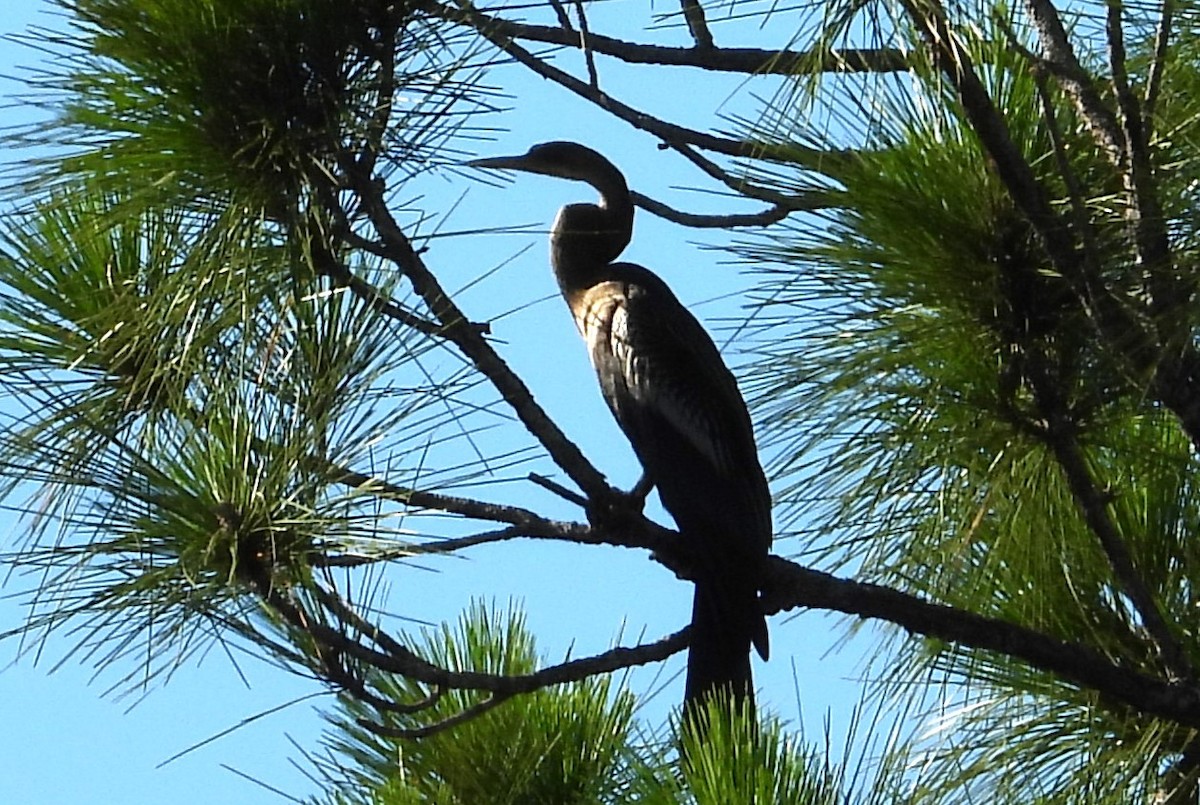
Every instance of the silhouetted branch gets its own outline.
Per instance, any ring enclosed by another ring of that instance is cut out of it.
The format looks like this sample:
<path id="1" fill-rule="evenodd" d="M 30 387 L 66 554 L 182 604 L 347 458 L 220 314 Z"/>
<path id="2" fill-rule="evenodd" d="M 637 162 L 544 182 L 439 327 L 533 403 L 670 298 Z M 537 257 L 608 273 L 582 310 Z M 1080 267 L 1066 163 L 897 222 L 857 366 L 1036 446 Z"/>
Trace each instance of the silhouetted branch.
<path id="1" fill-rule="evenodd" d="M 570 21 L 569 15 L 560 0 L 549 0 L 549 3 L 555 14 L 562 29 L 573 33 L 574 29 Z"/>
<path id="2" fill-rule="evenodd" d="M 422 555 L 433 555 L 453 553 L 467 548 L 525 537 L 529 536 L 522 527 L 516 525 L 462 537 L 441 539 L 410 545 L 392 550 L 376 552 L 370 555 L 330 554 L 320 552 L 309 554 L 308 563 L 314 567 L 358 567 Z M 566 533 L 561 536 L 566 541 L 572 541 Z"/>
<path id="3" fill-rule="evenodd" d="M 497 693 L 488 697 L 458 713 L 422 727 L 406 728 L 393 727 L 373 722 L 367 719 L 358 719 L 357 723 L 364 728 L 383 737 L 406 739 L 415 739 L 424 738 L 466 722 L 493 709 L 512 698 L 514 694 L 509 693 L 501 694 Z"/>
<path id="4" fill-rule="evenodd" d="M 794 75 L 814 72 L 857 73 L 878 73 L 901 72 L 911 69 L 911 62 L 902 50 L 890 48 L 869 48 L 823 49 L 810 51 L 707 47 L 682 48 L 630 42 L 590 32 L 586 42 L 592 51 L 633 64 L 691 67 L 705 70 L 753 75 Z M 517 39 L 580 48 L 579 36 L 568 28 L 519 23 L 482 12 L 471 6 L 453 7 L 438 3 L 429 3 L 428 12 L 448 20 L 468 23 L 488 38 Z"/>
<path id="5" fill-rule="evenodd" d="M 585 11 L 582 0 L 575 0 L 577 14 L 579 34 L 579 48 L 583 52 L 588 73 L 590 85 L 594 88 L 599 89 L 598 73 L 593 52 L 588 43 L 590 34 Z"/>
<path id="6" fill-rule="evenodd" d="M 682 225 L 695 228 L 724 228 L 766 226 L 782 220 L 794 211 L 824 209 L 835 205 L 827 193 L 815 191 L 802 197 L 793 197 L 787 205 L 777 204 L 758 213 L 736 214 L 699 214 L 682 212 L 638 192 L 631 192 L 634 203 L 649 212 L 669 221 Z"/>
<path id="7" fill-rule="evenodd" d="M 400 268 L 443 329 L 441 334 L 456 346 L 494 386 L 531 434 L 544 446 L 551 457 L 589 497 L 605 494 L 609 487 L 603 476 L 537 403 L 526 385 L 495 351 L 477 328 L 472 325 L 425 265 L 396 221 L 387 205 L 382 184 L 373 177 L 360 174 L 355 163 L 342 165 L 365 213 L 377 232 L 383 254 Z"/>
<path id="8" fill-rule="evenodd" d="M 353 274 L 346 266 L 336 259 L 330 250 L 318 239 L 312 239 L 310 252 L 315 270 L 329 277 L 341 286 L 347 288 L 356 296 L 382 315 L 424 334 L 434 336 L 442 336 L 444 328 L 439 324 L 429 320 L 406 308 L 370 284 Z"/>
<path id="9" fill-rule="evenodd" d="M 402 487 L 384 480 L 345 468 L 326 465 L 331 481 L 362 489 L 367 492 L 411 506 L 456 514 L 473 519 L 512 524 L 522 537 L 551 539 L 587 544 L 647 549 L 652 551 L 670 553 L 677 550 L 678 537 L 674 532 L 638 514 L 637 520 L 622 522 L 627 530 L 617 531 L 580 523 L 548 519 L 528 509 Z M 604 499 L 622 496 L 618 490 L 612 490 L 602 495 Z"/>
<path id="10" fill-rule="evenodd" d="M 1164 666 L 1170 677 L 1179 680 L 1190 680 L 1193 676 L 1187 657 L 1165 620 L 1157 602 L 1138 571 L 1126 544 L 1108 513 L 1109 499 L 1097 486 L 1075 439 L 1053 427 L 1047 434 L 1050 446 L 1067 480 L 1073 496 L 1089 527 L 1099 540 L 1122 591 L 1131 601 L 1145 628 L 1157 646 Z"/>
<path id="11" fill-rule="evenodd" d="M 772 160 L 801 165 L 816 170 L 835 165 L 847 156 L 836 152 L 802 148 L 790 144 L 785 148 L 779 148 L 769 143 L 736 140 L 693 130 L 664 121 L 630 107 L 598 89 L 537 57 L 516 43 L 511 36 L 502 33 L 489 23 L 489 18 L 474 9 L 472 5 L 464 2 L 458 14 L 476 27 L 485 38 L 536 73 L 555 82 L 637 128 L 652 134 L 675 147 L 685 144 L 730 156 Z"/>
<path id="12" fill-rule="evenodd" d="M 630 647 L 619 647 L 588 657 L 552 665 L 529 674 L 509 676 L 475 671 L 454 671 L 434 664 L 421 657 L 378 627 L 366 621 L 329 590 L 316 588 L 311 591 L 317 595 L 323 607 L 378 648 L 372 649 L 341 631 L 305 614 L 298 606 L 277 591 L 268 591 L 264 597 L 268 604 L 290 624 L 306 633 L 326 649 L 338 652 L 387 673 L 397 674 L 430 686 L 483 691 L 509 695 L 530 692 L 544 687 L 578 681 L 593 676 L 663 660 L 685 649 L 688 642 L 688 628 L 657 641 Z"/>
<path id="13" fill-rule="evenodd" d="M 774 556 L 768 560 L 765 608 L 769 614 L 800 607 L 832 611 L 893 623 L 913 633 L 963 646 L 1007 655 L 1099 693 L 1104 701 L 1134 708 L 1138 712 L 1162 718 L 1188 727 L 1200 727 L 1200 690 L 1195 685 L 1169 682 L 1113 663 L 1108 657 L 1082 644 L 1064 641 L 1022 626 L 926 601 L 888 587 L 843 579 L 800 566 Z"/>
<path id="14" fill-rule="evenodd" d="M 443 695 L 443 688 L 434 687 L 428 694 L 413 702 L 397 702 L 380 696 L 369 689 L 364 681 L 344 666 L 337 657 L 322 657 L 321 675 L 329 682 L 348 692 L 356 699 L 382 712 L 408 715 L 417 713 L 435 706 Z"/>
<path id="15" fill-rule="evenodd" d="M 708 27 L 704 10 L 699 0 L 680 0 L 681 8 L 683 16 L 697 48 L 710 49 L 714 47 L 714 39 Z"/>
<path id="16" fill-rule="evenodd" d="M 535 473 L 529 473 L 528 478 L 532 483 L 536 484 L 562 498 L 582 507 L 586 508 L 588 504 L 587 500 L 576 493 L 549 479 Z"/>

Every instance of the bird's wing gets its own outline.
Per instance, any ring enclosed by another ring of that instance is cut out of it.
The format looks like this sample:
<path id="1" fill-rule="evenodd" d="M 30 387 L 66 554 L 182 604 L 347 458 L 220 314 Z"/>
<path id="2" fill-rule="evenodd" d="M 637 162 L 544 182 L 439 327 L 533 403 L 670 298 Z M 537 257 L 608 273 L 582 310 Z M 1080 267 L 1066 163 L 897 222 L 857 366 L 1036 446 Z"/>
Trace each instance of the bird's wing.
<path id="1" fill-rule="evenodd" d="M 770 540 L 770 498 L 758 459 L 751 422 L 736 382 L 704 328 L 657 277 L 640 267 L 616 264 L 613 279 L 590 288 L 582 305 L 573 305 L 581 333 L 585 336 L 605 397 L 649 471 L 661 488 L 673 478 L 692 487 L 712 485 L 712 493 L 728 503 L 731 497 L 742 502 L 732 507 L 754 517 L 756 523 L 749 528 L 760 536 L 757 541 Z M 701 473 L 699 467 L 678 467 L 680 461 L 701 461 L 709 468 Z M 674 466 L 653 467 L 654 462 L 670 460 Z"/>

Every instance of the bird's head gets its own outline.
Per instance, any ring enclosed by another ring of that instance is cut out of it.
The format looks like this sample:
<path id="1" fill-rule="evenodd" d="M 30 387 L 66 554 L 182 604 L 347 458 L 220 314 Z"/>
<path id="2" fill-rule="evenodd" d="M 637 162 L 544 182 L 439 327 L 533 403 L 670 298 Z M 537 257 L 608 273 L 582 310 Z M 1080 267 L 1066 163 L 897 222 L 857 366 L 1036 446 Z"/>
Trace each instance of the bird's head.
<path id="1" fill-rule="evenodd" d="M 634 212 L 630 194 L 624 177 L 614 165 L 593 149 L 573 142 L 553 141 L 536 145 L 523 155 L 485 158 L 467 162 L 468 166 L 497 170 L 515 170 L 586 182 L 600 193 L 600 204 L 571 204 L 560 210 L 551 231 L 552 259 L 557 267 L 569 263 L 605 264 L 615 259 L 630 241 Z"/>
<path id="2" fill-rule="evenodd" d="M 465 164 L 474 167 L 497 170 L 515 170 L 586 182 L 598 190 L 607 201 L 616 201 L 620 196 L 628 194 L 627 186 L 622 175 L 612 163 L 596 151 L 580 144 L 567 141 L 550 141 L 533 146 L 524 155 L 494 157 L 473 160 Z"/>

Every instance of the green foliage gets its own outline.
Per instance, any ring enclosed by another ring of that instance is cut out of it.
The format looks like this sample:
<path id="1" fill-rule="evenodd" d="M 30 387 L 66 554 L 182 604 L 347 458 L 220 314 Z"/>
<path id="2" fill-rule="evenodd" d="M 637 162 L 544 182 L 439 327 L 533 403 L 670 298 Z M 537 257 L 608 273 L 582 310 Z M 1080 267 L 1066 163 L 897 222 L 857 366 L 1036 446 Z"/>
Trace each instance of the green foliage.
<path id="1" fill-rule="evenodd" d="M 166 670 L 227 628 L 297 660 L 257 617 L 255 594 L 274 588 L 306 587 L 311 581 L 310 555 L 321 550 L 386 551 L 404 549 L 375 500 L 336 486 L 323 462 L 354 461 L 372 444 L 404 444 L 411 421 L 424 428 L 430 399 L 417 394 L 380 412 L 375 403 L 424 347 L 381 326 L 379 313 L 347 292 L 313 283 L 309 295 L 292 290 L 299 257 L 250 228 L 229 226 L 169 209 L 113 219 L 109 198 L 81 191 L 74 196 L 56 196 L 11 227 L 1 263 L 0 350 L 10 368 L 0 381 L 9 399 L 26 407 L 0 435 L 0 463 L 10 499 L 25 494 L 28 535 L 16 562 L 44 578 L 26 625 L 14 631 L 37 637 L 73 621 L 79 645 L 100 668 L 131 652 L 147 661 L 128 681 Z"/>
<path id="2" fill-rule="evenodd" d="M 775 718 L 760 725 L 755 713 L 718 699 L 709 699 L 706 709 L 677 727 L 680 761 L 678 777 L 643 774 L 633 788 L 632 801 L 667 804 L 726 805 L 753 802 L 777 802 L 798 805 L 834 805 L 846 799 L 842 789 L 841 770 L 829 764 L 816 749 L 804 745 Z"/>
<path id="3" fill-rule="evenodd" d="M 1096 486 L 1107 496 L 1106 511 L 1193 661 L 1200 658 L 1192 623 L 1200 562 L 1195 535 L 1197 458 L 1176 420 L 1148 398 L 1147 383 L 1096 330 L 1092 308 L 1054 268 L 984 152 L 952 86 L 926 66 L 917 84 L 884 85 L 866 147 L 838 173 L 840 206 L 738 247 L 742 255 L 762 268 L 762 359 L 752 380 L 786 486 L 784 504 L 810 555 L 937 601 L 1086 643 L 1123 666 L 1160 674 L 1160 658 L 1080 508 L 1048 434 L 1070 433 Z M 951 681 L 937 708 L 942 728 L 912 748 L 930 772 L 912 792 L 916 802 L 960 802 L 973 793 L 990 802 L 1130 802 L 1160 790 L 1163 771 L 1192 738 L 1192 732 L 1100 702 L 1094 693 L 1010 658 L 933 641 L 898 641 L 879 684 L 893 693 Z M 1012 43 L 1012 24 L 964 37 L 975 65 L 1008 128 L 1008 135 L 1064 216 L 1084 216 L 1099 275 L 1119 294 L 1144 299 L 1146 278 L 1130 251 L 1120 177 L 1052 81 L 1041 89 L 1024 51 Z M 1188 92 L 1163 91 L 1157 150 L 1187 178 L 1200 166 L 1194 144 L 1196 117 Z M 1181 282 L 1194 278 L 1194 180 L 1163 176 Z M 1194 49 L 1171 60 L 1169 72 L 1188 87 L 1198 63 Z M 1193 304 L 1170 323 L 1192 333 L 1197 313 Z M 1069 177 L 1086 193 L 1073 203 Z"/>
<path id="4" fill-rule="evenodd" d="M 595 677 L 517 697 L 452 728 L 421 738 L 384 737 L 387 730 L 411 730 L 453 715 L 485 699 L 488 694 L 448 689 L 431 707 L 412 713 L 380 712 L 353 695 L 340 696 L 323 756 L 309 759 L 333 791 L 328 803 L 387 805 L 494 803 L 565 805 L 638 802 L 648 805 L 738 805 L 749 802 L 778 802 L 793 805 L 833 805 L 849 801 L 894 803 L 900 800 L 897 770 L 886 762 L 869 782 L 850 764 L 840 766 L 830 761 L 831 748 L 822 751 L 805 745 L 776 718 L 759 723 L 756 716 L 714 701 L 703 715 L 704 730 L 681 729 L 677 720 L 670 734 L 657 737 L 634 721 L 634 697 L 622 686 L 614 688 L 610 677 Z M 537 670 L 536 646 L 520 614 L 506 614 L 475 603 L 454 627 L 427 630 L 417 651 L 427 660 L 456 671 L 482 671 L 515 675 Z M 422 702 L 427 692 L 404 678 L 375 673 L 369 675 L 370 692 L 391 703 Z M 871 786 L 850 796 L 853 785 L 870 782 Z"/>
<path id="5" fill-rule="evenodd" d="M 463 110 L 478 107 L 471 85 L 478 77 L 462 38 L 441 30 L 414 10 L 417 4 L 364 0 L 150 0 L 134 3 L 117 0 L 57 0 L 78 29 L 67 36 L 50 34 L 46 38 L 62 52 L 61 71 L 40 80 L 40 89 L 62 95 L 62 103 L 48 104 L 56 116 L 40 139 L 68 151 L 53 164 L 59 178 L 83 176 L 146 203 L 189 204 L 217 197 L 278 220 L 292 219 L 311 203 L 313 193 L 336 194 L 339 189 L 336 175 L 347 170 L 346 155 L 366 150 L 407 175 L 426 168 L 463 121 Z"/>
<path id="6" fill-rule="evenodd" d="M 393 479 L 419 472 L 431 485 L 477 474 L 478 468 L 424 468 L 438 426 L 455 419 L 457 438 L 471 439 L 472 426 L 454 398 L 471 387 L 467 366 L 429 367 L 421 362 L 436 341 L 393 325 L 374 306 L 327 277 L 316 253 L 392 294 L 398 277 L 380 272 L 380 260 L 353 254 L 333 240 L 348 154 L 369 154 L 377 176 L 410 175 L 435 160 L 474 104 L 469 48 L 405 4 L 316 0 L 170 1 L 61 0 L 74 31 L 39 38 L 59 58 L 33 84 L 53 118 L 24 137 L 51 149 L 10 191 L 13 205 L 0 245 L 0 389 L 14 405 L 0 436 L 0 469 L 9 503 L 25 515 L 25 541 L 9 559 L 42 579 L 21 633 L 32 650 L 49 631 L 74 623 L 79 650 L 101 669 L 130 654 L 145 662 L 124 680 L 147 679 L 224 636 L 240 634 L 296 667 L 313 663 L 311 640 L 260 608 L 262 597 L 281 589 L 305 602 L 315 588 L 314 557 L 344 552 L 363 564 L 407 551 L 406 508 L 340 482 L 334 467 L 388 461 Z M 358 574 L 366 606 L 375 588 L 371 572 Z M 486 410 L 487 401 L 472 399 L 470 411 Z"/>
<path id="7" fill-rule="evenodd" d="M 421 739 L 386 739 L 362 724 L 378 721 L 384 728 L 411 729 L 455 714 L 487 697 L 484 693 L 449 689 L 429 708 L 412 714 L 377 712 L 352 696 L 342 696 L 327 742 L 334 755 L 350 761 L 336 801 L 386 804 L 417 803 L 574 804 L 612 802 L 622 783 L 622 766 L 630 737 L 634 700 L 625 688 L 614 689 L 608 677 L 598 677 L 517 697 L 460 725 Z M 419 652 L 430 661 L 455 671 L 479 671 L 512 675 L 533 672 L 538 661 L 534 641 L 519 614 L 506 614 L 475 603 L 453 630 L 448 626 L 426 632 Z M 426 694 L 419 685 L 403 678 L 374 673 L 369 676 L 372 692 L 398 703 L 420 701 Z M 345 763 L 335 759 L 326 769 L 332 774 Z"/>
<path id="8" fill-rule="evenodd" d="M 22 633 L 33 647 L 49 631 L 73 627 L 76 656 L 103 668 L 129 655 L 142 661 L 122 682 L 143 682 L 227 635 L 240 636 L 292 669 L 306 669 L 343 688 L 318 770 L 341 803 L 796 803 L 873 802 L 1122 803 L 1159 797 L 1174 758 L 1193 749 L 1194 732 L 1120 708 L 1067 681 L 1009 658 L 933 641 L 899 641 L 878 686 L 889 695 L 921 689 L 942 717 L 931 733 L 885 755 L 875 779 L 863 780 L 788 734 L 781 723 L 710 709 L 704 730 L 640 731 L 631 694 L 602 677 L 511 698 L 488 710 L 483 692 L 445 689 L 420 709 L 428 688 L 317 641 L 311 626 L 366 640 L 368 618 L 386 622 L 375 564 L 418 549 L 405 491 L 353 488 L 339 468 L 387 466 L 387 477 L 432 487 L 477 478 L 488 462 L 449 467 L 428 459 L 448 422 L 472 440 L 474 366 L 433 369 L 421 361 L 438 340 L 397 325 L 330 275 L 343 265 L 390 297 L 397 285 L 378 256 L 356 193 L 455 159 L 454 135 L 482 101 L 474 35 L 430 15 L 430 3 L 365 0 L 58 0 L 74 30 L 46 38 L 60 60 L 38 83 L 55 117 L 31 136 L 56 152 L 24 175 L 20 208 L 5 224 L 0 262 L 0 390 L 21 407 L 0 432 L 0 471 L 29 528 L 14 563 L 42 579 Z M 740 254 L 761 268 L 763 360 L 753 381 L 784 485 L 785 524 L 801 523 L 807 556 L 941 603 L 1084 643 L 1119 666 L 1161 676 L 1163 661 L 1089 524 L 1062 461 L 1064 439 L 1078 452 L 1112 522 L 1193 663 L 1200 662 L 1196 628 L 1200 464 L 1186 435 L 1151 394 L 1154 367 L 1135 366 L 1096 333 L 1094 301 L 1056 270 L 942 71 L 920 57 L 921 42 L 902 7 L 848 0 L 827 5 L 819 43 L 852 43 L 861 34 L 912 50 L 910 75 L 861 80 L 829 118 L 858 126 L 828 135 L 829 162 L 814 158 L 806 122 L 830 84 L 798 75 L 752 136 L 805 167 L 750 168 L 784 192 L 816 189 L 839 205 L 740 245 Z M 1031 59 L 1026 19 L 1004 6 L 972 1 L 948 9 L 1011 139 L 1109 288 L 1132 305 L 1153 291 L 1130 243 L 1126 185 L 1074 105 Z M 1163 83 L 1150 137 L 1181 300 L 1197 285 L 1200 37 L 1183 25 L 1156 77 L 1145 9 L 1127 7 L 1130 84 Z M 474 606 L 458 623 L 412 641 L 427 660 L 451 670 L 526 675 L 540 660 L 521 618 Z M 1152 323 L 1175 346 L 1192 342 L 1200 311 L 1183 303 Z M 1081 14 L 1082 63 L 1102 70 L 1109 53 Z M 421 740 L 391 737 L 475 709 L 478 716 Z"/>

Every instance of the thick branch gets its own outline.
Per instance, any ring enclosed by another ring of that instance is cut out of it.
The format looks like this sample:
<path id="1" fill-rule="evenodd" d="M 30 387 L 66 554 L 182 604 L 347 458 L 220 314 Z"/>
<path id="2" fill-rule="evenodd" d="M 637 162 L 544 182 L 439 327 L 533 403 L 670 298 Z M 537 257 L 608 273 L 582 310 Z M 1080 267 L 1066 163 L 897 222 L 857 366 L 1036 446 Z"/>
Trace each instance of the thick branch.
<path id="1" fill-rule="evenodd" d="M 343 165 L 365 212 L 379 236 L 383 253 L 402 270 L 442 328 L 441 335 L 453 343 L 495 387 L 532 435 L 540 441 L 551 457 L 589 497 L 600 497 L 609 494 L 610 489 L 603 476 L 565 435 L 534 399 L 529 389 L 496 352 L 478 329 L 469 322 L 416 252 L 387 207 L 382 185 L 371 176 L 362 174 L 354 164 Z"/>
<path id="2" fill-rule="evenodd" d="M 1057 10 L 1049 0 L 1026 0 L 1026 7 L 1038 33 L 1046 64 L 1066 93 L 1072 99 L 1096 140 L 1115 166 L 1122 167 L 1124 160 L 1124 141 L 1114 113 L 1105 104 L 1096 90 L 1092 78 L 1078 61 Z"/>
<path id="3" fill-rule="evenodd" d="M 1191 684 L 1174 683 L 1116 665 L 1107 657 L 1081 644 L 1067 642 L 1028 628 L 919 599 L 915 596 L 877 585 L 847 580 L 800 566 L 774 556 L 768 562 L 767 594 L 763 603 L 769 613 L 801 607 L 833 611 L 894 623 L 913 633 L 952 642 L 967 647 L 1006 654 L 1099 693 L 1103 699 L 1186 726 L 1200 727 L 1200 690 Z"/>

